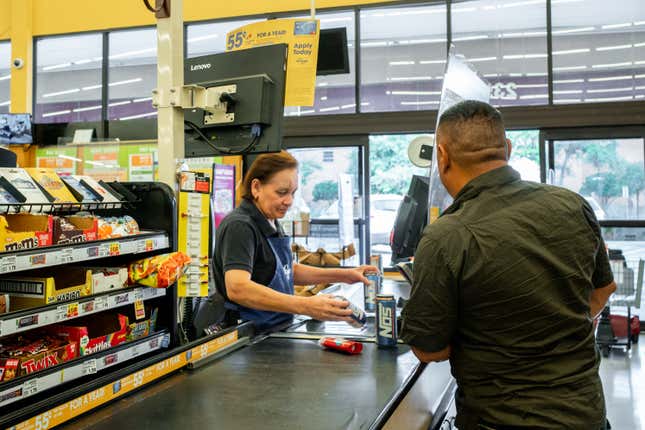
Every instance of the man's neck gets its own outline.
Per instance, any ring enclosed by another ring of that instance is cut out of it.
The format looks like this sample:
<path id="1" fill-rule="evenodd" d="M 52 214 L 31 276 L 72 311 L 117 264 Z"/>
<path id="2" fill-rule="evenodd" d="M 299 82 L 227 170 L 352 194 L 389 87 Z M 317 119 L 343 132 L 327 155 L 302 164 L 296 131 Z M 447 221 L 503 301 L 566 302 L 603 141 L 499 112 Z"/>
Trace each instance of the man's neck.
<path id="1" fill-rule="evenodd" d="M 452 196 L 456 196 L 463 188 L 465 186 L 474 179 L 488 172 L 508 165 L 507 160 L 494 160 L 483 163 L 480 163 L 475 166 L 464 168 L 459 167 L 459 174 L 454 189 L 456 190 Z"/>

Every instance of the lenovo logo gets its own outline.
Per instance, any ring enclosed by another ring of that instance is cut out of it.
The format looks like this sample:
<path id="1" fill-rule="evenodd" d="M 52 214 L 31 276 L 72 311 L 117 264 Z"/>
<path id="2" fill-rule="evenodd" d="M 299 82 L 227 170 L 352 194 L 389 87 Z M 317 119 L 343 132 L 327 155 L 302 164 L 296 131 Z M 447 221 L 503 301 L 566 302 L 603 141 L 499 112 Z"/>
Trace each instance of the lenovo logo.
<path id="1" fill-rule="evenodd" d="M 210 69 L 212 65 L 210 63 L 207 63 L 203 64 L 191 65 L 190 70 L 191 71 L 201 70 Z"/>
<path id="2" fill-rule="evenodd" d="M 392 309 L 379 303 L 378 316 L 379 314 L 379 335 L 385 337 L 392 338 L 393 332 Z"/>

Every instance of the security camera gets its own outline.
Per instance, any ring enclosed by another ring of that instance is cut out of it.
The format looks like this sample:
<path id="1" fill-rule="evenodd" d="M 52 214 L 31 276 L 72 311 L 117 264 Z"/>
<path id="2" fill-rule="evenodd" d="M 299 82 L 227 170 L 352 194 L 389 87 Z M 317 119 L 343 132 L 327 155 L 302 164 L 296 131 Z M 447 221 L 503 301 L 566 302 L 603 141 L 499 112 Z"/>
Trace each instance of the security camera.
<path id="1" fill-rule="evenodd" d="M 19 58 L 15 58 L 13 61 L 13 66 L 18 69 L 22 68 L 24 64 L 24 63 L 23 59 Z"/>

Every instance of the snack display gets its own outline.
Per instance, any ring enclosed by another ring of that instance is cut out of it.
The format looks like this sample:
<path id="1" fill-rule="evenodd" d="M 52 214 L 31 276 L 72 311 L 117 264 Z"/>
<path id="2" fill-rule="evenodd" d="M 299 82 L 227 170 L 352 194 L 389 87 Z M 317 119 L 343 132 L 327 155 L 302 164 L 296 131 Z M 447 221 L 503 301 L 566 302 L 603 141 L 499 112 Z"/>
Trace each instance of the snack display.
<path id="1" fill-rule="evenodd" d="M 86 212 L 79 212 L 77 215 L 65 217 L 54 217 L 53 244 L 77 243 L 96 240 L 98 235 L 98 219 Z"/>
<path id="2" fill-rule="evenodd" d="M 77 357 L 78 353 L 77 343 L 54 335 L 46 335 L 42 333 L 30 333 L 26 335 L 13 336 L 2 339 L 0 347 L 0 365 L 3 369 L 1 379 L 8 380 L 14 377 L 28 374 L 54 366 Z"/>
<path id="3" fill-rule="evenodd" d="M 120 237 L 138 234 L 140 232 L 138 224 L 131 216 L 126 215 L 121 217 L 98 218 L 98 239 L 118 238 Z"/>
<path id="4" fill-rule="evenodd" d="M 47 327 L 47 331 L 72 342 L 76 342 L 81 356 L 83 356 L 108 349 L 126 341 L 126 337 L 128 325 L 128 318 L 124 315 L 120 315 L 102 313 L 102 314 L 79 318 L 69 324 L 59 324 Z"/>
<path id="5" fill-rule="evenodd" d="M 165 288 L 173 284 L 184 272 L 191 260 L 187 255 L 181 252 L 173 252 L 175 253 L 164 254 L 142 259 L 130 264 L 128 268 L 128 280 L 130 284 L 138 284 L 158 288 Z"/>
<path id="6" fill-rule="evenodd" d="M 36 182 L 42 186 L 54 199 L 54 203 L 77 203 L 75 198 L 62 181 L 54 169 L 38 168 L 27 168 L 25 169 Z"/>

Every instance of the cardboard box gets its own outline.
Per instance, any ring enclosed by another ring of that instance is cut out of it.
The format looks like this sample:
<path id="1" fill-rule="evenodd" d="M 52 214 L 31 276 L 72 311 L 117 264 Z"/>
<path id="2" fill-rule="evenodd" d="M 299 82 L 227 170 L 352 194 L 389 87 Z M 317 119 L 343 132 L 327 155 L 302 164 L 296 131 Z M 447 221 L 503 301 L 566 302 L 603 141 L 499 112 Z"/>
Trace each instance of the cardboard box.
<path id="1" fill-rule="evenodd" d="M 93 294 L 111 291 L 117 289 L 127 286 L 128 280 L 128 272 L 126 267 L 117 267 L 115 268 L 89 268 L 92 272 L 92 288 Z"/>
<path id="2" fill-rule="evenodd" d="M 98 219 L 94 217 L 68 216 L 63 219 L 76 228 L 71 230 L 67 230 L 62 227 L 64 221 L 59 217 L 54 217 L 53 228 L 53 244 L 66 244 L 81 243 L 83 242 L 97 240 L 98 236 Z"/>
<path id="3" fill-rule="evenodd" d="M 67 339 L 71 342 L 78 342 L 80 355 L 83 356 L 105 350 L 118 345 L 126 341 L 127 330 L 128 326 L 128 318 L 124 315 L 118 315 L 107 313 L 102 313 L 72 321 L 73 325 L 61 324 L 47 327 L 50 332 Z"/>
<path id="4" fill-rule="evenodd" d="M 149 335 L 155 332 L 158 310 L 157 308 L 146 307 L 146 314 L 150 316 L 146 320 L 136 321 L 133 311 L 128 319 L 128 323 L 126 338 L 129 341 L 138 339 Z"/>
<path id="5" fill-rule="evenodd" d="M 53 203 L 77 203 L 77 201 L 67 187 L 62 181 L 54 169 L 38 168 L 25 168 L 25 169 L 35 181 L 39 184 L 55 199 Z"/>
<path id="6" fill-rule="evenodd" d="M 92 294 L 92 284 L 91 271 L 72 267 L 53 269 L 46 269 L 29 272 L 24 276 L 6 276 L 0 279 L 0 292 L 10 294 L 11 310 L 14 311 L 47 305 L 53 303 L 71 301 Z"/>
<path id="7" fill-rule="evenodd" d="M 0 359 L 0 365 L 3 369 L 2 380 L 9 380 L 14 377 L 26 375 L 54 366 L 73 359 L 78 356 L 78 349 L 76 343 L 58 338 L 44 336 L 38 339 L 18 337 L 7 341 L 16 343 L 3 348 L 2 355 L 11 354 L 11 356 L 5 356 Z M 31 345 L 38 345 L 33 348 L 33 353 L 29 350 Z"/>
<path id="8" fill-rule="evenodd" d="M 21 213 L 22 214 L 12 214 L 0 215 L 0 251 L 14 251 L 39 247 L 48 246 L 52 244 L 53 217 L 50 215 L 41 215 Z"/>

